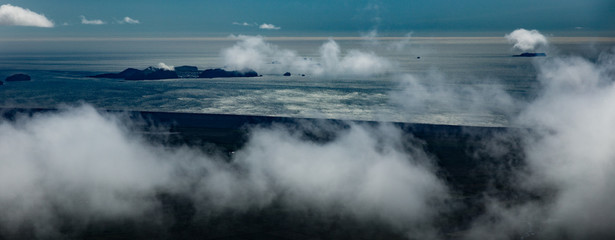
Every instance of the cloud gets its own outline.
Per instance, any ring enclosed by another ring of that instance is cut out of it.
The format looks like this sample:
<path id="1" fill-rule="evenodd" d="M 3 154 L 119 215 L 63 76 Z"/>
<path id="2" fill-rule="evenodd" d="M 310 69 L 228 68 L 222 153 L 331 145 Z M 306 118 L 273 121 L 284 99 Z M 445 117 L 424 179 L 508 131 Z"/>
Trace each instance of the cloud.
<path id="1" fill-rule="evenodd" d="M 136 24 L 140 24 L 140 21 L 135 19 L 129 18 L 131 17 L 125 16 L 127 17 L 124 17 L 122 21 L 120 21 L 121 23 Z"/>
<path id="2" fill-rule="evenodd" d="M 48 19 L 43 15 L 37 13 L 30 10 L 8 4 L 4 4 L 0 6 L 0 25 L 9 26 L 25 26 L 42 27 L 49 28 L 54 27 L 54 23 Z"/>
<path id="3" fill-rule="evenodd" d="M 492 83 L 488 84 L 456 84 L 464 80 L 457 77 L 448 76 L 433 69 L 426 74 L 406 74 L 396 77 L 399 84 L 389 95 L 391 104 L 398 106 L 406 115 L 425 115 L 432 116 L 432 121 L 441 124 L 466 125 L 497 126 L 506 125 L 509 119 L 519 112 L 521 107 L 520 103 L 510 96 L 501 85 Z M 450 116 L 449 118 L 437 117 L 444 114 Z"/>
<path id="4" fill-rule="evenodd" d="M 236 69 L 251 68 L 259 72 L 270 73 L 282 73 L 288 71 L 296 73 L 301 73 L 317 75 L 359 75 L 368 76 L 388 73 L 393 68 L 394 64 L 390 61 L 373 53 L 356 50 L 350 50 L 343 56 L 340 46 L 333 40 L 330 40 L 324 43 L 320 48 L 318 52 L 319 57 L 316 59 L 300 56 L 294 51 L 280 48 L 267 42 L 261 36 L 237 36 L 238 43 L 233 46 L 222 51 L 222 57 L 226 66 Z"/>
<path id="5" fill-rule="evenodd" d="M 0 229 L 11 232 L 16 231 L 19 226 L 31 226 L 36 234 L 43 238 L 57 234 L 62 211 L 72 219 L 85 223 L 95 219 L 112 219 L 136 217 L 153 207 L 155 203 L 151 201 L 153 188 L 163 185 L 169 178 L 171 169 L 168 164 L 160 161 L 162 152 L 151 146 L 143 145 L 142 140 L 128 135 L 125 128 L 113 116 L 103 116 L 90 107 L 82 107 L 61 112 L 57 114 L 41 114 L 31 118 L 20 119 L 20 123 L 0 122 L 0 157 L 0 186 L 3 190 L 0 194 L 0 208 L 5 209 L 13 209 L 13 211 L 4 211 L 0 219 Z"/>
<path id="6" fill-rule="evenodd" d="M 91 20 L 86 19 L 86 17 L 82 15 L 83 16 L 80 16 L 82 25 L 83 24 L 90 25 L 101 25 L 105 24 L 105 22 L 99 19 Z"/>
<path id="7" fill-rule="evenodd" d="M 505 37 L 509 43 L 514 43 L 514 48 L 518 49 L 522 51 L 531 51 L 536 50 L 537 47 L 544 46 L 548 44 L 546 37 L 536 30 L 527 30 L 522 28 L 514 31 L 510 33 L 505 35 Z"/>
<path id="8" fill-rule="evenodd" d="M 610 223 L 615 222 L 615 189 L 611 186 L 615 185 L 615 138 L 612 133 L 615 129 L 615 111 L 611 104 L 615 99 L 615 53 L 604 53 L 595 63 L 579 57 L 555 57 L 536 62 L 538 73 L 537 79 L 542 87 L 540 95 L 526 107 L 515 120 L 515 124 L 531 130 L 529 134 L 521 134 L 521 144 L 526 166 L 516 170 L 516 175 L 509 180 L 517 190 L 536 197 L 525 197 L 512 201 L 494 196 L 490 198 L 486 214 L 477 221 L 469 232 L 468 238 L 510 239 L 516 236 L 531 236 L 537 239 L 610 239 L 615 237 L 615 232 Z"/>
<path id="9" fill-rule="evenodd" d="M 423 228 L 429 225 L 442 209 L 444 201 L 449 198 L 448 189 L 436 175 L 433 160 L 423 151 L 420 144 L 408 144 L 413 138 L 391 125 L 369 126 L 351 125 L 347 128 L 305 123 L 295 130 L 280 126 L 252 129 L 247 143 L 228 159 L 220 159 L 196 149 L 178 146 L 164 146 L 148 141 L 137 133 L 137 125 L 121 115 L 102 114 L 89 106 L 64 109 L 57 113 L 43 113 L 19 117 L 15 122 L 1 121 L 0 129 L 0 208 L 6 209 L 0 217 L 0 229 L 4 233 L 12 233 L 21 229 L 32 229 L 38 238 L 62 238 L 61 229 L 78 230 L 98 221 L 116 221 L 128 219 L 156 219 L 161 210 L 156 196 L 161 193 L 171 193 L 191 199 L 201 219 L 211 212 L 232 211 L 236 213 L 275 205 L 292 212 L 316 212 L 323 216 L 344 216 L 371 223 L 376 221 L 404 231 L 427 233 Z M 337 137 L 329 141 L 316 143 L 302 137 L 303 131 L 329 131 Z"/>
<path id="10" fill-rule="evenodd" d="M 160 62 L 157 66 L 158 68 L 170 71 L 174 71 L 174 66 L 170 66 L 165 64 L 166 63 Z"/>
<path id="11" fill-rule="evenodd" d="M 529 100 L 514 99 L 499 86 L 461 85 L 454 84 L 459 76 L 446 76 L 436 72 L 423 75 L 401 75 L 399 90 L 391 92 L 391 101 L 401 106 L 404 112 L 416 114 L 432 111 L 448 111 L 462 114 L 479 115 L 483 112 L 501 112 L 510 122 L 513 127 L 506 132 L 484 140 L 484 146 L 479 150 L 489 152 L 489 160 L 505 165 L 507 169 L 495 168 L 488 170 L 495 175 L 508 177 L 501 182 L 506 186 L 495 186 L 483 193 L 485 198 L 477 201 L 486 211 L 471 222 L 471 226 L 464 234 L 464 239 L 513 239 L 522 238 L 545 239 L 613 239 L 615 232 L 609 224 L 615 221 L 615 188 L 615 138 L 612 133 L 615 129 L 615 111 L 611 104 L 615 101 L 615 55 L 612 50 L 601 54 L 595 61 L 573 56 L 555 56 L 534 61 L 540 88 L 537 96 Z"/>
<path id="12" fill-rule="evenodd" d="M 436 205 L 448 197 L 447 188 L 432 172 L 431 160 L 421 150 L 413 154 L 407 154 L 401 149 L 402 136 L 398 129 L 388 125 L 375 128 L 353 125 L 349 130 L 339 132 L 336 139 L 323 145 L 310 144 L 288 129 L 282 128 L 253 129 L 249 143 L 246 147 L 236 153 L 236 163 L 244 169 L 248 177 L 244 178 L 232 177 L 246 183 L 237 186 L 237 182 L 229 184 L 204 185 L 206 192 L 223 198 L 217 203 L 229 207 L 242 200 L 261 205 L 282 195 L 284 204 L 291 208 L 300 208 L 321 209 L 332 214 L 349 214 L 360 219 L 382 221 L 393 226 L 403 228 L 411 227 L 418 223 L 428 223 L 438 213 L 438 209 L 430 207 L 432 203 Z M 247 198 L 244 194 L 257 190 Z M 228 196 L 229 190 L 238 189 Z M 219 176 L 221 180 L 230 178 Z"/>
<path id="13" fill-rule="evenodd" d="M 281 28 L 272 24 L 271 24 L 264 23 L 259 26 L 260 29 L 273 30 L 277 30 L 281 29 Z"/>
<path id="14" fill-rule="evenodd" d="M 528 141 L 531 145 L 526 148 L 529 164 L 532 170 L 532 176 L 528 181 L 528 188 L 556 188 L 555 199 L 549 205 L 549 218 L 555 221 L 543 223 L 546 231 L 556 237 L 560 234 L 582 238 L 600 238 L 606 236 L 615 237 L 615 233 L 608 223 L 615 221 L 615 191 L 612 187 L 615 182 L 615 139 L 610 133 L 615 131 L 615 112 L 609 102 L 615 101 L 615 56 L 611 52 L 595 63 L 577 57 L 553 59 L 545 62 L 539 66 L 539 80 L 545 87 L 543 94 L 520 116 L 519 122 L 546 131 L 540 138 Z M 560 111 L 564 106 L 567 111 Z"/>
<path id="15" fill-rule="evenodd" d="M 378 38 L 377 40 L 378 34 L 377 28 L 376 30 L 375 28 L 373 29 L 367 33 L 363 33 L 361 34 L 361 38 L 365 41 L 373 45 L 377 45 L 378 43 Z"/>
<path id="16" fill-rule="evenodd" d="M 247 26 L 253 26 L 257 24 L 253 24 L 245 22 L 239 23 L 241 22 L 235 22 L 231 23 L 234 25 Z"/>
<path id="17" fill-rule="evenodd" d="M 395 41 L 391 43 L 387 46 L 387 49 L 390 51 L 402 51 L 406 49 L 410 44 L 410 40 L 412 39 L 413 32 L 409 32 L 400 40 L 399 41 Z"/>

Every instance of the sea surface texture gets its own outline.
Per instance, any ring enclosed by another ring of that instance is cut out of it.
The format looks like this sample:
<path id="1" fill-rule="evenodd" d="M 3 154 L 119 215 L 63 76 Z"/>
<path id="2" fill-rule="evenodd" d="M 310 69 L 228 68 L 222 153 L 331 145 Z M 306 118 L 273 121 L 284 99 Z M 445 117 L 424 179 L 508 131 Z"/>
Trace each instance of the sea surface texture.
<path id="1" fill-rule="evenodd" d="M 480 126 L 505 126 L 514 125 L 509 118 L 523 103 L 531 100 L 537 93 L 538 85 L 536 63 L 557 56 L 575 55 L 595 60 L 612 45 L 613 41 L 601 39 L 552 37 L 550 46 L 546 49 L 547 57 L 524 58 L 511 56 L 517 53 L 503 37 L 423 37 L 366 39 L 360 38 L 266 38 L 241 36 L 218 39 L 201 38 L 189 39 L 83 39 L 1 40 L 0 45 L 0 81 L 13 74 L 24 73 L 32 77 L 32 81 L 18 82 L 5 82 L 0 88 L 0 107 L 55 108 L 60 106 L 87 103 L 99 108 L 117 110 L 209 113 L 408 122 Z M 162 63 L 168 66 L 192 65 L 202 70 L 213 68 L 234 69 L 228 64 L 240 62 L 252 67 L 263 76 L 253 78 L 177 79 L 142 81 L 132 81 L 87 77 L 95 74 L 119 72 L 127 68 L 142 69 Z M 282 56 L 289 52 L 293 54 L 290 58 Z M 289 71 L 292 76 L 282 76 Z M 253 39 L 257 44 L 249 45 Z M 330 65 L 327 61 L 337 61 Z"/>

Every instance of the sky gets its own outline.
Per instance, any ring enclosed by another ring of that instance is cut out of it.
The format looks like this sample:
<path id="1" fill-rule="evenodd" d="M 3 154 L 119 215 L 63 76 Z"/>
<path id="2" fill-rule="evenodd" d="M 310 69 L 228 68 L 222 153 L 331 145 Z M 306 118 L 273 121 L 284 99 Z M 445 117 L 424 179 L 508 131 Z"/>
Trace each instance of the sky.
<path id="1" fill-rule="evenodd" d="M 34 27 L 18 26 L 9 20 L 16 15 L 10 11 L 0 11 L 0 38 L 22 37 L 188 37 L 227 36 L 231 34 L 256 34 L 268 36 L 312 36 L 355 35 L 375 30 L 382 34 L 400 35 L 410 32 L 506 32 L 518 28 L 539 29 L 544 31 L 601 32 L 612 36 L 615 31 L 615 0 L 546 0 L 542 1 L 524 0 L 505 0 L 501 1 L 485 0 L 464 1 L 444 0 L 394 0 L 386 1 L 314 0 L 310 1 L 280 0 L 247 1 L 239 0 L 217 1 L 116 0 L 96 1 L 67 0 L 15 0 L 11 1 L 0 1 L 0 5 L 7 5 L 27 9 L 38 15 L 43 15 L 54 27 Z"/>

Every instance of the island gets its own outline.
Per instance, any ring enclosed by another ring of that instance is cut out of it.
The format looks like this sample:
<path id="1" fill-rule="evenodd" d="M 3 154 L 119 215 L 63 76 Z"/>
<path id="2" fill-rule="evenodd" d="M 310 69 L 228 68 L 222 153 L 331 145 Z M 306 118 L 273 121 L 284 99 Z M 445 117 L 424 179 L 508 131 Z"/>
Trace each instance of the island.
<path id="1" fill-rule="evenodd" d="M 196 66 L 179 66 L 181 67 L 176 67 L 172 70 L 154 67 L 149 67 L 145 69 L 141 70 L 133 68 L 128 68 L 118 73 L 107 73 L 90 76 L 87 77 L 98 78 L 105 78 L 131 80 L 158 80 L 167 79 L 190 78 L 221 78 L 244 77 L 257 77 L 259 76 L 257 72 L 251 69 L 234 70 L 230 71 L 219 68 L 205 70 L 201 73 Z"/>
<path id="2" fill-rule="evenodd" d="M 15 74 L 6 78 L 5 81 L 9 82 L 10 81 L 30 81 L 31 79 L 31 77 L 29 75 L 25 74 Z"/>
<path id="3" fill-rule="evenodd" d="M 518 55 L 513 55 L 513 57 L 544 57 L 547 55 L 544 53 L 535 53 L 525 52 L 523 53 L 522 53 Z"/>
<path id="4" fill-rule="evenodd" d="M 202 72 L 199 76 L 199 78 L 221 78 L 242 77 L 257 77 L 258 73 L 251 69 L 243 69 L 239 71 L 235 70 L 236 71 L 229 71 L 222 69 L 219 68 L 215 69 L 208 69 Z"/>

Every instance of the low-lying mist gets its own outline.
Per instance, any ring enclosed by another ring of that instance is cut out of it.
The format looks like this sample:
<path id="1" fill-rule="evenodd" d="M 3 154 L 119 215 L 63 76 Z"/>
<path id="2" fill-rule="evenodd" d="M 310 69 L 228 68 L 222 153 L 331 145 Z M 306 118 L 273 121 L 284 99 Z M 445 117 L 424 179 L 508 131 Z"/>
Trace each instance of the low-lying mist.
<path id="1" fill-rule="evenodd" d="M 434 118 L 430 120 L 434 123 L 441 122 L 445 124 L 455 123 L 464 125 L 495 126 L 510 125 L 510 118 L 519 112 L 523 105 L 523 101 L 508 94 L 502 85 L 497 82 L 484 84 L 456 84 L 453 76 L 448 76 L 436 70 L 432 70 L 425 74 L 406 74 L 396 76 L 397 88 L 389 92 L 389 102 L 408 116 L 432 114 Z M 436 119 L 442 115 L 450 117 L 446 119 Z"/>
<path id="2" fill-rule="evenodd" d="M 613 106 L 615 98 L 615 55 L 612 51 L 602 53 L 595 62 L 576 56 L 554 55 L 550 57 L 531 59 L 537 71 L 539 90 L 536 97 L 528 100 L 521 100 L 513 98 L 497 85 L 485 87 L 477 86 L 460 87 L 442 82 L 444 76 L 436 72 L 425 75 L 402 75 L 400 88 L 391 93 L 391 101 L 399 106 L 409 114 L 428 111 L 432 108 L 471 113 L 494 112 L 503 114 L 515 129 L 521 129 L 513 134 L 509 131 L 484 141 L 483 148 L 471 150 L 476 153 L 485 154 L 502 163 L 510 159 L 498 159 L 511 151 L 522 151 L 514 154 L 523 156 L 523 164 L 512 166 L 512 170 L 506 170 L 509 193 L 503 194 L 497 190 L 485 192 L 482 202 L 485 211 L 477 217 L 463 235 L 466 239 L 511 239 L 524 238 L 547 239 L 613 239 L 615 234 L 611 223 L 615 221 L 615 205 L 612 200 L 615 196 L 615 151 L 615 112 Z M 538 32 L 520 29 L 506 36 L 510 39 L 515 39 L 515 47 L 525 51 L 548 45 L 547 39 Z M 509 148 L 511 141 L 519 141 L 511 144 L 520 146 L 520 150 Z M 504 171 L 494 167 L 493 172 Z"/>
<path id="3" fill-rule="evenodd" d="M 507 199 L 489 199 L 488 213 L 478 220 L 470 233 L 470 238 L 508 239 L 514 236 L 532 236 L 538 239 L 612 239 L 615 235 L 611 224 L 615 219 L 615 205 L 612 200 L 615 196 L 615 148 L 615 112 L 611 103 L 615 101 L 615 74 L 613 62 L 615 57 L 612 53 L 605 53 L 596 63 L 577 57 L 559 57 L 537 61 L 536 65 L 539 71 L 538 79 L 542 86 L 541 94 L 523 110 L 515 120 L 517 124 L 531 130 L 523 139 L 522 143 L 527 165 L 524 169 L 517 169 L 516 175 L 509 181 L 520 189 L 540 197 L 514 204 L 507 203 Z"/>
<path id="4" fill-rule="evenodd" d="M 239 212 L 252 211 L 276 205 L 293 212 L 315 212 L 325 217 L 347 217 L 361 221 L 377 221 L 399 231 L 430 236 L 428 228 L 448 197 L 448 188 L 435 174 L 434 161 L 411 136 L 403 135 L 398 128 L 385 124 L 377 126 L 352 125 L 348 128 L 334 130 L 335 138 L 325 142 L 308 140 L 298 131 L 279 126 L 254 128 L 246 144 L 227 158 L 192 147 L 152 143 L 138 133 L 137 123 L 132 123 L 124 116 L 99 112 L 88 105 L 62 109 L 55 113 L 40 113 L 0 123 L 0 209 L 4 210 L 0 218 L 0 233 L 17 234 L 24 229 L 32 229 L 35 238 L 64 237 L 63 227 L 68 220 L 73 228 L 86 228 L 90 222 L 131 220 L 162 224 L 160 219 L 161 204 L 157 197 L 161 193 L 185 196 L 193 201 L 198 217 L 229 211 Z"/>
<path id="5" fill-rule="evenodd" d="M 88 105 L 65 108 L 56 112 L 38 113 L 0 122 L 0 236 L 6 238 L 52 238 L 81 237 L 77 233 L 99 222 L 144 222 L 164 229 L 168 223 L 164 214 L 168 206 L 161 196 L 181 196 L 193 204 L 193 217 L 187 220 L 214 225 L 208 218 L 265 212 L 272 209 L 280 209 L 294 214 L 333 219 L 351 219 L 369 226 L 381 224 L 391 231 L 411 239 L 614 239 L 615 195 L 615 49 L 604 53 L 595 61 L 573 56 L 557 56 L 531 59 L 537 71 L 538 94 L 531 99 L 517 100 L 496 84 L 476 86 L 445 84 L 445 79 L 458 77 L 436 73 L 396 75 L 400 87 L 389 93 L 390 101 L 406 114 L 425 112 L 433 108 L 471 114 L 498 113 L 505 117 L 512 127 L 481 138 L 478 144 L 464 151 L 468 156 L 449 156 L 448 162 L 465 157 L 502 163 L 493 167 L 486 163 L 480 166 L 503 179 L 475 179 L 482 182 L 465 186 L 488 185 L 487 189 L 471 189 L 479 192 L 470 197 L 459 195 L 466 191 L 448 177 L 451 169 L 444 169 L 426 142 L 401 129 L 399 125 L 384 123 L 363 124 L 348 123 L 348 127 L 304 124 L 294 128 L 283 125 L 249 127 L 246 143 L 233 152 L 204 151 L 202 146 L 170 144 L 164 141 L 152 141 L 139 130 L 140 123 L 123 115 L 101 112 Z M 332 40 L 322 44 L 318 63 L 267 43 L 261 37 L 240 37 L 236 45 L 223 51 L 225 65 L 236 68 L 248 67 L 267 73 L 296 72 L 312 74 L 382 74 L 390 70 L 392 63 L 371 53 L 356 51 L 342 55 L 339 46 Z M 324 140 L 316 140 L 306 136 L 305 131 L 326 131 L 332 135 Z M 446 139 L 446 144 L 455 145 L 472 138 L 464 135 L 462 140 Z M 508 156 L 519 156 L 521 162 L 509 164 Z M 331 223 L 326 230 L 336 231 L 336 223 Z M 538 40 L 527 44 L 549 44 Z"/>
<path id="6" fill-rule="evenodd" d="M 238 36 L 234 37 L 239 41 L 233 46 L 223 50 L 221 54 L 225 65 L 229 68 L 240 70 L 246 68 L 250 68 L 255 70 L 260 73 L 273 74 L 281 74 L 285 72 L 291 72 L 296 74 L 323 75 L 331 76 L 346 75 L 368 76 L 385 74 L 391 71 L 395 64 L 391 61 L 385 58 L 379 56 L 372 52 L 361 51 L 353 49 L 343 53 L 338 43 L 331 39 L 325 42 L 318 51 L 318 57 L 313 59 L 310 57 L 303 57 L 293 50 L 286 49 L 282 49 L 277 46 L 270 43 L 266 42 L 264 38 L 259 36 Z"/>

